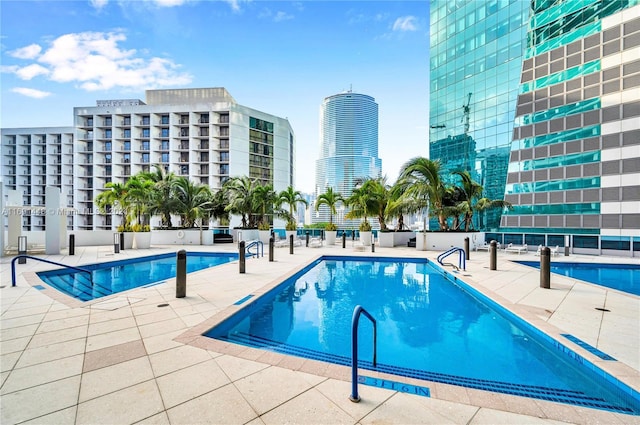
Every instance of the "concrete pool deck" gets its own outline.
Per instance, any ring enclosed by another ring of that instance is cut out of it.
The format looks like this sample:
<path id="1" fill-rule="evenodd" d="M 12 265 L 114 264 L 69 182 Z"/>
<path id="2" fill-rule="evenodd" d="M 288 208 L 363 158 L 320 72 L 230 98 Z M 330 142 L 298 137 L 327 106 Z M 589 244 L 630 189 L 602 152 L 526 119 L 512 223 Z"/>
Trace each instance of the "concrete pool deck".
<path id="1" fill-rule="evenodd" d="M 378 256 L 425 257 L 435 259 L 439 251 L 417 251 L 413 248 L 376 248 L 376 252 L 355 252 L 350 241 L 345 250 L 339 245 L 318 248 L 296 247 L 292 256 L 287 248 L 276 248 L 274 263 L 265 258 L 247 260 L 245 274 L 239 274 L 237 262 L 190 274 L 187 278 L 187 297 L 175 299 L 175 278 L 156 286 L 139 288 L 89 303 L 73 303 L 55 291 L 31 286 L 42 283 L 34 273 L 53 266 L 32 260 L 17 266 L 17 287 L 11 287 L 11 257 L 1 258 L 0 375 L 0 423 L 5 424 L 31 423 L 44 424 L 128 424 L 132 423 L 175 424 L 217 423 L 236 424 L 395 424 L 598 423 L 617 424 L 640 423 L 640 417 L 423 381 L 392 379 L 430 388 L 431 398 L 360 385 L 361 403 L 350 403 L 350 368 L 303 359 L 200 338 L 199 332 L 241 299 L 279 281 L 321 254 Z M 497 271 L 490 271 L 488 252 L 472 252 L 465 272 L 458 277 L 627 384 L 640 392 L 640 297 L 553 275 L 550 289 L 539 288 L 539 271 L 508 260 L 539 260 L 532 252 L 520 255 L 499 252 Z M 44 255 L 40 257 L 74 266 L 177 251 L 182 248 L 193 251 L 235 251 L 235 244 L 209 246 L 166 246 L 143 250 L 126 250 L 114 255 L 112 247 L 76 247 L 76 256 Z M 569 333 L 618 360 L 605 361 L 576 344 L 558 335 Z M 640 263 L 639 259 L 597 256 L 597 262 Z M 552 261 L 595 261 L 593 256 L 553 257 Z"/>

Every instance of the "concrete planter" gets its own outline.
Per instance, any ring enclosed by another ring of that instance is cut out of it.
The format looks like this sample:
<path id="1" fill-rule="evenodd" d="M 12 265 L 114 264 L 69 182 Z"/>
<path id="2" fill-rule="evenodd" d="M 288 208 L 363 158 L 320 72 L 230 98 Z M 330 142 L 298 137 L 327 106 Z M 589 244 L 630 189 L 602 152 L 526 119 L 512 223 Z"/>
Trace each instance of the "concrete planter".
<path id="1" fill-rule="evenodd" d="M 133 232 L 133 243 L 132 247 L 135 249 L 149 249 L 151 244 L 151 232 Z"/>
<path id="2" fill-rule="evenodd" d="M 372 241 L 372 232 L 370 231 L 361 231 L 360 234 L 360 243 L 361 241 L 362 245 L 367 246 L 371 245 Z"/>
<path id="3" fill-rule="evenodd" d="M 482 245 L 485 239 L 485 235 L 484 232 L 429 232 L 425 234 L 427 240 L 425 249 L 420 249 L 419 246 L 423 233 L 417 233 L 416 246 L 417 250 L 424 250 L 445 251 L 453 247 L 465 248 L 465 238 L 469 237 L 469 244 L 470 250 L 473 250 L 475 245 Z"/>
<path id="4" fill-rule="evenodd" d="M 430 234 L 423 232 L 418 232 L 415 234 L 416 240 L 416 250 L 420 251 L 424 251 L 428 250 L 427 245 L 428 247 L 428 239 L 430 236 Z"/>
<path id="5" fill-rule="evenodd" d="M 269 230 L 260 230 L 258 231 L 259 235 L 259 239 L 264 245 L 268 245 L 269 244 L 269 240 L 271 236 L 271 231 Z"/>
<path id="6" fill-rule="evenodd" d="M 384 247 L 407 246 L 408 241 L 415 235 L 413 232 L 378 232 L 378 239 L 380 247 Z"/>
<path id="7" fill-rule="evenodd" d="M 333 245 L 336 243 L 336 239 L 337 231 L 329 231 L 325 230 L 324 233 L 325 233 L 325 237 L 326 245 Z"/>
<path id="8" fill-rule="evenodd" d="M 133 247 L 134 233 L 132 232 L 124 232 L 124 249 L 132 249 Z"/>

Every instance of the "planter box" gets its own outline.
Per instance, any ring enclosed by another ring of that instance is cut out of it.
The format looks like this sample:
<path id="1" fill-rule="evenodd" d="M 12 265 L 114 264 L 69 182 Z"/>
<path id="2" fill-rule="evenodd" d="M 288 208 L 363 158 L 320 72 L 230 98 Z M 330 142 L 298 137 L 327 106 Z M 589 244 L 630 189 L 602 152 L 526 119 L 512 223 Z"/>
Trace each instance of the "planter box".
<path id="1" fill-rule="evenodd" d="M 133 249 L 149 249 L 151 244 L 151 232 L 134 232 L 133 237 Z"/>
<path id="2" fill-rule="evenodd" d="M 269 230 L 260 230 L 258 231 L 259 235 L 259 239 L 263 244 L 268 246 L 270 237 L 271 237 L 271 231 Z"/>
<path id="3" fill-rule="evenodd" d="M 372 232 L 370 231 L 366 231 L 362 232 L 361 230 L 360 235 L 360 240 L 361 244 L 365 246 L 369 246 L 371 245 L 372 237 Z"/>
<path id="4" fill-rule="evenodd" d="M 336 239 L 337 231 L 328 231 L 326 230 L 324 231 L 325 235 L 326 244 L 329 245 L 333 245 L 336 243 Z"/>
<path id="5" fill-rule="evenodd" d="M 407 246 L 408 241 L 415 235 L 413 232 L 378 232 L 378 236 L 379 246 L 384 247 Z"/>
<path id="6" fill-rule="evenodd" d="M 134 233 L 132 232 L 124 232 L 124 249 L 132 249 L 133 247 Z"/>
<path id="7" fill-rule="evenodd" d="M 423 235 L 426 235 L 426 245 L 425 249 L 419 249 L 423 233 L 417 233 L 417 243 L 416 248 L 419 250 L 424 250 L 445 251 L 453 247 L 465 248 L 464 239 L 468 237 L 470 250 L 473 251 L 475 245 L 482 245 L 485 239 L 485 235 L 484 232 L 429 232 Z"/>

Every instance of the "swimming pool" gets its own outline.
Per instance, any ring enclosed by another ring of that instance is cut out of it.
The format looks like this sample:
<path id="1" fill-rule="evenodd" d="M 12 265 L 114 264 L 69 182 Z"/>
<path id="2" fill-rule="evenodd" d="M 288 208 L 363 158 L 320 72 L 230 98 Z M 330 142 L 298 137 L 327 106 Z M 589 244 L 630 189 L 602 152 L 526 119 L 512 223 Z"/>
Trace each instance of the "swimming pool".
<path id="1" fill-rule="evenodd" d="M 550 272 L 570 277 L 636 295 L 640 295 L 640 265 L 632 264 L 618 264 L 584 263 L 558 262 L 552 261 L 550 264 Z M 539 262 L 533 261 L 515 261 L 518 263 L 532 267 L 539 268 L 540 266 Z"/>
<path id="2" fill-rule="evenodd" d="M 257 300 L 247 297 L 244 308 L 205 333 L 207 337 L 292 355 L 350 366 L 352 313 L 356 305 L 362 305 L 377 321 L 378 336 L 377 367 L 372 366 L 372 325 L 363 319 L 360 324 L 360 368 L 431 381 L 640 415 L 640 394 L 611 377 L 566 347 L 532 327 L 465 284 L 446 277 L 438 267 L 424 259 L 323 256 Z"/>
<path id="3" fill-rule="evenodd" d="M 138 287 L 160 283 L 165 280 L 176 276 L 176 253 L 170 253 L 124 260 L 85 265 L 80 267 L 91 272 L 91 280 L 87 273 L 71 269 L 59 269 L 36 273 L 42 281 L 71 297 L 84 301 L 89 301 Z M 227 253 L 187 252 L 187 273 L 193 272 L 233 261 L 238 259 L 238 254 Z"/>

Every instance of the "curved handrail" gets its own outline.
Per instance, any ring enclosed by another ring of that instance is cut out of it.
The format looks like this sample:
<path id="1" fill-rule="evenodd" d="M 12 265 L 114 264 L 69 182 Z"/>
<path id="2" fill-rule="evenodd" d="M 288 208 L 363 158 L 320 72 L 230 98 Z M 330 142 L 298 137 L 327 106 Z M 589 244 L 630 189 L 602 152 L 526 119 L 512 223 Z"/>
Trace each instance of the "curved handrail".
<path id="1" fill-rule="evenodd" d="M 458 247 L 454 247 L 438 255 L 437 260 L 439 264 L 444 266 L 442 260 L 450 255 L 454 254 L 455 252 L 459 252 L 459 263 L 458 267 L 465 271 L 466 271 L 466 254 L 464 249 Z"/>
<path id="2" fill-rule="evenodd" d="M 255 240 L 250 243 L 245 248 L 245 250 L 248 254 L 253 255 L 249 248 L 256 247 L 256 251 L 255 255 L 256 257 L 260 256 L 264 256 L 264 246 L 263 242 L 259 240 Z"/>
<path id="3" fill-rule="evenodd" d="M 37 257 L 22 254 L 17 256 L 12 260 L 11 265 L 12 287 L 16 287 L 15 263 L 17 259 L 24 258 L 31 259 L 51 264 L 79 271 L 80 272 L 88 273 L 91 284 L 93 286 L 92 276 L 92 272 L 88 270 L 55 262 L 53 261 L 47 260 Z"/>
<path id="4" fill-rule="evenodd" d="M 352 320 L 352 392 L 349 398 L 352 402 L 359 402 L 360 398 L 358 394 L 357 366 L 358 362 L 358 326 L 360 315 L 363 314 L 370 319 L 373 325 L 373 342 L 374 346 L 373 355 L 373 365 L 375 368 L 377 361 L 377 333 L 376 320 L 361 306 L 359 305 L 355 307 Z"/>

